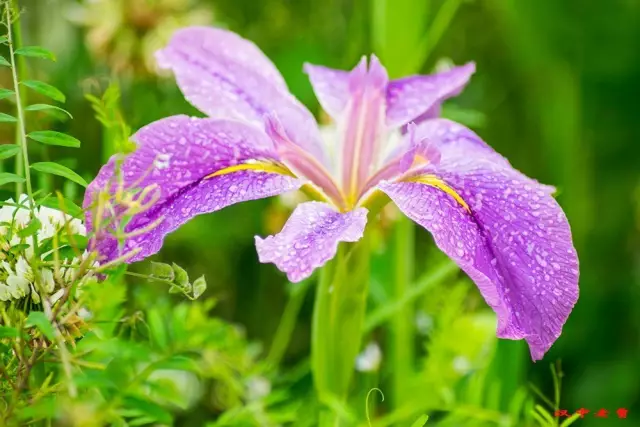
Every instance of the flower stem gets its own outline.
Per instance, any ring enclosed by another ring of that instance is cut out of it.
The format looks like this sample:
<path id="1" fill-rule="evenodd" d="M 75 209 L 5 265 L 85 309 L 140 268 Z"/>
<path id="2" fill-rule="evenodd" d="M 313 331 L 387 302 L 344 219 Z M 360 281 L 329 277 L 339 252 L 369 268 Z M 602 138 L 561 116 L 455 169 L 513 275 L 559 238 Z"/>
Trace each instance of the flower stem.
<path id="1" fill-rule="evenodd" d="M 405 393 L 407 389 L 406 384 L 411 375 L 414 359 L 414 330 L 413 326 L 414 312 L 412 305 L 408 305 L 394 315 L 389 329 L 390 335 L 387 352 L 390 359 L 390 368 L 392 375 L 391 406 L 397 408 L 406 398 Z M 407 217 L 400 217 L 395 226 L 395 238 L 393 256 L 393 266 L 394 270 L 391 293 L 392 301 L 400 301 L 406 296 L 410 289 L 414 273 L 414 225 Z"/>
<path id="2" fill-rule="evenodd" d="M 360 350 L 370 272 L 369 267 L 369 240 L 367 232 L 362 240 L 354 244 L 341 244 L 336 257 L 322 269 L 317 287 L 312 329 L 312 368 L 316 390 L 320 401 L 329 407 L 320 414 L 320 426 L 339 426 L 341 421 L 338 408 L 344 411 L 357 355 Z"/>
<path id="3" fill-rule="evenodd" d="M 282 315 L 279 325 L 277 329 L 266 360 L 269 367 L 274 369 L 278 367 L 289 345 L 290 339 L 293 332 L 298 315 L 310 284 L 310 280 L 306 280 L 301 283 L 293 285 L 288 302 Z"/>

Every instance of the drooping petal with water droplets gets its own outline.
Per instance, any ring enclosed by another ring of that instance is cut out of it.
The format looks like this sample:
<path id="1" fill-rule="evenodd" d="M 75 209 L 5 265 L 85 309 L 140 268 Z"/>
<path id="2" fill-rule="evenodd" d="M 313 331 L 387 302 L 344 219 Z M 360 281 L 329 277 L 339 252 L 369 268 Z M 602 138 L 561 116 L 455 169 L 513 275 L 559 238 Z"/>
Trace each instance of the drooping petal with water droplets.
<path id="1" fill-rule="evenodd" d="M 447 71 L 430 75 L 417 75 L 390 81 L 387 90 L 387 105 L 386 122 L 391 127 L 398 127 L 411 122 L 434 117 L 439 114 L 439 108 L 442 102 L 449 98 L 456 96 L 460 93 L 469 80 L 475 69 L 475 63 L 469 63 L 462 66 L 454 67 Z M 422 117 L 429 111 L 435 112 L 431 117 Z"/>
<path id="2" fill-rule="evenodd" d="M 188 101 L 212 118 L 231 118 L 252 122 L 261 126 L 265 114 L 276 115 L 283 124 L 291 140 L 324 161 L 325 157 L 320 141 L 319 131 L 313 115 L 289 92 L 280 74 L 272 63 L 255 44 L 231 32 L 220 29 L 204 27 L 190 27 L 178 31 L 173 35 L 169 44 L 157 53 L 158 62 L 161 67 L 170 69 L 174 72 L 179 86 Z"/>
<path id="3" fill-rule="evenodd" d="M 379 186 L 407 216 L 431 232 L 438 247 L 454 260 L 476 283 L 485 299 L 498 315 L 498 336 L 502 338 L 524 339 L 528 342 L 533 360 L 539 360 L 559 336 L 563 326 L 578 298 L 578 261 L 567 219 L 560 206 L 550 194 L 549 187 L 539 184 L 511 167 L 507 161 L 496 153 L 488 154 L 486 145 L 480 145 L 470 137 L 440 141 L 441 162 L 422 169 L 421 174 L 435 175 L 460 196 L 468 206 L 470 212 L 451 195 L 436 187 L 417 182 L 385 182 Z"/>
<path id="4" fill-rule="evenodd" d="M 141 213 L 134 215 L 125 229 L 129 234 L 155 223 L 152 229 L 129 239 L 121 250 L 117 250 L 117 241 L 112 235 L 104 232 L 100 234 L 95 242 L 97 250 L 107 259 L 111 259 L 137 248 L 141 251 L 127 261 L 131 262 L 142 259 L 159 251 L 165 236 L 196 215 L 216 211 L 235 203 L 277 195 L 300 187 L 304 182 L 290 176 L 257 169 L 237 170 L 217 176 L 209 175 L 237 165 L 252 164 L 277 164 L 278 156 L 270 139 L 258 128 L 235 121 L 174 116 L 154 122 L 138 131 L 134 138 L 139 145 L 135 152 L 120 160 L 114 156 L 101 170 L 96 178 L 87 188 L 84 203 L 85 209 L 94 204 L 100 191 L 108 190 L 113 196 L 118 190 L 118 180 L 122 181 L 124 190 L 131 192 L 147 189 L 142 204 L 155 199 L 153 206 Z M 121 202 L 114 209 L 115 216 L 106 211 L 102 223 L 112 222 L 126 210 Z M 93 219 L 88 212 L 86 219 L 87 228 L 93 229 Z M 113 175 L 119 160 L 122 179 Z M 138 192 L 133 199 L 141 197 L 142 193 Z"/>
<path id="5" fill-rule="evenodd" d="M 367 209 L 360 208 L 344 213 L 337 212 L 334 208 L 327 204 L 319 202 L 308 202 L 298 205 L 280 233 L 265 238 L 255 237 L 260 263 L 274 263 L 279 269 L 285 273 L 291 282 L 298 282 L 310 276 L 315 269 L 322 266 L 335 256 L 339 242 L 356 242 L 362 237 L 367 219 Z"/>

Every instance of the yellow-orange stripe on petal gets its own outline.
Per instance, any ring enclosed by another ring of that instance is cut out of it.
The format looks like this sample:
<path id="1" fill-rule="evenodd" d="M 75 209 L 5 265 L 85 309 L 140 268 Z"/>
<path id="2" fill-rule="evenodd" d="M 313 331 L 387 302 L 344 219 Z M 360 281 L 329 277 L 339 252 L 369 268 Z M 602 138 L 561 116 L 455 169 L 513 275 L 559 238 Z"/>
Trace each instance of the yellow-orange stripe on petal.
<path id="1" fill-rule="evenodd" d="M 439 189 L 443 191 L 453 197 L 456 202 L 462 206 L 467 212 L 472 213 L 468 205 L 462 197 L 452 188 L 442 180 L 434 175 L 420 175 L 406 179 L 406 181 L 411 182 L 415 182 L 431 186 Z"/>
<path id="2" fill-rule="evenodd" d="M 240 171 L 253 171 L 258 172 L 273 173 L 295 177 L 296 177 L 287 167 L 281 164 L 271 162 L 255 161 L 254 162 L 238 164 L 221 169 L 211 174 L 207 175 L 204 179 L 209 179 L 214 177 L 228 174 Z"/>

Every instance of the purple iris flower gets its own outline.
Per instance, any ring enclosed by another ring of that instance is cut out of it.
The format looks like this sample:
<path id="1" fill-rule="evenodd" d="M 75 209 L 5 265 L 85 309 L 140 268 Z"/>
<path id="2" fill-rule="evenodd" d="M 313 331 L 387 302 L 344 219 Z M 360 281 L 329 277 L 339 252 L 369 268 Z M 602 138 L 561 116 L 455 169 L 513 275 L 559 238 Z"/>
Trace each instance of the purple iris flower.
<path id="1" fill-rule="evenodd" d="M 471 277 L 498 317 L 498 337 L 527 340 L 534 360 L 540 359 L 557 338 L 578 297 L 578 262 L 566 216 L 551 194 L 555 190 L 523 175 L 468 128 L 438 117 L 441 103 L 460 92 L 476 68 L 472 63 L 432 75 L 418 75 L 391 81 L 376 56 L 364 59 L 350 72 L 312 65 L 304 66 L 319 100 L 336 125 L 332 131 L 321 132 L 312 114 L 291 95 L 277 69 L 255 45 L 231 32 L 210 28 L 189 28 L 176 32 L 168 46 L 157 54 L 161 66 L 172 70 L 185 97 L 209 117 L 172 116 L 147 125 L 133 136 L 138 149 L 119 162 L 113 157 L 87 189 L 85 207 L 91 205 L 99 191 L 112 186 L 117 169 L 125 188 L 157 188 L 155 205 L 130 219 L 125 229 L 131 236 L 120 246 L 110 233 L 98 234 L 95 248 L 108 260 L 137 248 L 138 252 L 128 262 L 140 260 L 159 251 L 165 236 L 198 214 L 213 212 L 235 203 L 273 196 L 299 188 L 315 195 L 315 200 L 299 204 L 280 233 L 265 238 L 255 237 L 259 261 L 274 263 L 294 283 L 306 278 L 335 256 L 339 242 L 356 242 L 363 236 L 370 201 L 385 192 L 404 214 L 431 232 L 437 245 Z"/>

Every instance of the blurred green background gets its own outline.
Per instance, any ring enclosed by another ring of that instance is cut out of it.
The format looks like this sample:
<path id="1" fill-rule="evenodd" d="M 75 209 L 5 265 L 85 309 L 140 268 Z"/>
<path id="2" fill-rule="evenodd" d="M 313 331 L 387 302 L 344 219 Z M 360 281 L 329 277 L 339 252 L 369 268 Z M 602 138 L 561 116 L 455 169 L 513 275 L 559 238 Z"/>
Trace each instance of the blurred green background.
<path id="1" fill-rule="evenodd" d="M 67 96 L 66 108 L 75 116 L 70 122 L 50 124 L 84 141 L 81 151 L 33 152 L 33 156 L 60 158 L 90 180 L 114 148 L 112 134 L 99 123 L 85 98 L 86 92 L 100 96 L 112 81 L 121 89 L 122 117 L 133 130 L 154 120 L 176 113 L 199 114 L 184 101 L 171 76 L 157 76 L 152 55 L 179 26 L 201 24 L 227 27 L 256 42 L 278 66 L 292 90 L 313 112 L 321 113 L 301 65 L 306 61 L 341 68 L 351 68 L 361 56 L 376 50 L 393 73 L 400 74 L 417 62 L 423 72 L 429 72 L 444 58 L 458 64 L 474 60 L 478 71 L 465 91 L 447 105 L 447 114 L 469 125 L 523 173 L 559 188 L 558 198 L 570 221 L 581 264 L 580 299 L 559 340 L 541 363 L 532 364 L 523 343 L 499 342 L 492 367 L 506 389 L 531 382 L 549 394 L 552 387 L 548 364 L 560 358 L 565 373 L 562 406 L 572 412 L 581 407 L 595 410 L 625 407 L 631 409 L 626 425 L 639 425 L 640 415 L 640 121 L 640 2 L 632 0 L 501 0 L 449 1 L 295 0 L 21 0 L 25 13 L 22 25 L 26 44 L 39 44 L 57 53 L 58 61 L 43 68 L 31 67 L 31 75 L 59 87 Z M 159 259 L 178 262 L 194 276 L 207 275 L 210 294 L 219 299 L 215 313 L 244 327 L 250 340 L 269 346 L 287 300 L 286 279 L 271 265 L 259 265 L 251 236 L 277 232 L 287 217 L 287 206 L 275 199 L 241 204 L 196 219 L 169 237 Z M 312 295 L 307 295 L 284 361 L 293 365 L 308 353 Z M 427 233 L 416 229 L 418 275 L 435 257 Z M 415 45 L 425 34 L 401 19 L 407 15 L 424 22 L 423 28 L 436 28 L 440 40 Z M 148 287 L 135 289 L 151 301 L 169 297 Z M 608 426 L 615 422 L 587 417 L 579 425 Z M 14 140 L 11 126 L 0 127 L 0 143 Z M 375 32 L 382 12 L 390 24 L 386 35 Z M 392 40 L 396 49 L 384 51 L 376 37 Z M 81 199 L 81 190 L 67 184 L 66 193 Z M 10 77 L 7 70 L 0 72 L 0 83 L 6 88 Z M 438 298 L 428 292 L 419 306 Z M 485 313 L 486 307 L 480 303 L 473 309 Z"/>

